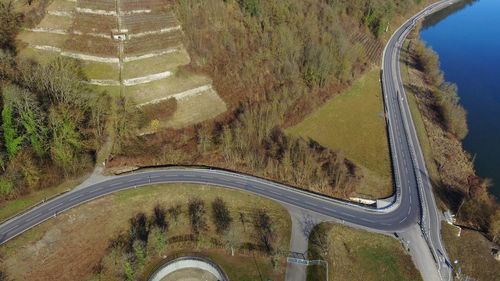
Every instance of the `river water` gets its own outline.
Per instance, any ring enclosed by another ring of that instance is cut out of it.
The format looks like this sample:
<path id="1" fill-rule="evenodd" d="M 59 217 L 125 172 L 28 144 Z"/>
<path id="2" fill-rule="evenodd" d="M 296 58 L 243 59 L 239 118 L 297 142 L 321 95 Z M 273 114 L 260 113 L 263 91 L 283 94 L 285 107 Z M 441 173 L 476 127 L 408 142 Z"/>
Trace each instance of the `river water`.
<path id="1" fill-rule="evenodd" d="M 475 158 L 475 166 L 479 176 L 491 178 L 494 185 L 490 191 L 500 199 L 500 0 L 480 0 L 478 1 L 464 1 L 428 18 L 425 22 L 420 34 L 422 39 L 437 52 L 440 58 L 441 68 L 445 74 L 446 80 L 457 84 L 461 103 L 468 112 L 469 133 L 464 142 L 465 147 Z"/>

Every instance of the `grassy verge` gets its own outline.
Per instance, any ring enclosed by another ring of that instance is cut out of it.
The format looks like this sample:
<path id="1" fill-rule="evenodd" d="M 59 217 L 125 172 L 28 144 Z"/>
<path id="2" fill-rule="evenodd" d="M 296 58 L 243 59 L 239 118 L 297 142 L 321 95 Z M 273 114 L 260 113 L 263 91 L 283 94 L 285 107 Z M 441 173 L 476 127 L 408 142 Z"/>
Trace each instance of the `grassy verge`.
<path id="1" fill-rule="evenodd" d="M 455 271 L 457 274 L 459 267 L 462 273 L 477 280 L 497 280 L 500 276 L 500 269 L 499 262 L 495 260 L 491 253 L 493 245 L 492 243 L 478 232 L 469 230 L 462 230 L 460 237 L 457 236 L 458 232 L 458 228 L 443 222 L 442 227 L 442 236 L 448 252 L 450 260 L 455 267 Z M 454 265 L 455 260 L 459 262 Z"/>
<path id="2" fill-rule="evenodd" d="M 433 160 L 431 145 L 419 107 L 414 93 L 408 85 L 410 84 L 411 75 L 410 73 L 413 67 L 407 63 L 411 60 L 410 55 L 408 52 L 409 46 L 409 42 L 407 39 L 403 45 L 400 66 L 402 79 L 405 87 L 405 90 L 412 117 L 422 151 L 428 172 L 433 182 L 439 182 L 439 173 L 435 163 Z"/>
<path id="3" fill-rule="evenodd" d="M 33 192 L 27 195 L 17 199 L 11 201 L 7 201 L 0 204 L 0 222 L 18 213 L 23 211 L 32 206 L 40 202 L 46 198 L 50 198 L 61 193 L 71 189 L 81 183 L 85 180 L 86 176 L 75 179 L 68 180 L 57 186 L 49 188 L 45 188 L 41 190 Z"/>
<path id="4" fill-rule="evenodd" d="M 374 69 L 366 74 L 345 92 L 333 98 L 310 115 L 305 120 L 288 130 L 289 134 L 313 139 L 323 145 L 335 151 L 339 150 L 343 152 L 347 158 L 369 171 L 365 173 L 370 183 L 357 188 L 358 193 L 369 195 L 376 198 L 389 196 L 392 192 L 390 163 L 385 121 L 383 115 L 383 102 L 381 93 L 378 69 Z"/>
<path id="5" fill-rule="evenodd" d="M 415 267 L 410 257 L 405 251 L 400 243 L 396 240 L 390 237 L 380 234 L 376 234 L 335 224 L 327 223 L 323 223 L 316 227 L 311 234 L 309 244 L 310 254 L 310 258 L 324 259 L 328 262 L 329 280 L 381 280 L 388 281 L 393 280 L 397 281 L 404 280 L 421 280 L 421 276 Z M 308 268 L 307 280 L 326 280 L 326 271 L 324 266 L 313 266 Z"/>
<path id="6" fill-rule="evenodd" d="M 253 240 L 251 214 L 256 207 L 264 209 L 271 218 L 276 235 L 275 248 L 287 250 L 290 239 L 290 219 L 287 211 L 275 202 L 248 194 L 223 188 L 192 185 L 174 184 L 170 185 L 160 185 L 133 189 L 113 194 L 87 203 L 62 214 L 25 233 L 0 247 L 0 255 L 9 275 L 16 280 L 85 280 L 93 275 L 93 267 L 105 256 L 109 240 L 128 228 L 128 220 L 140 211 L 150 214 L 157 203 L 167 208 L 180 204 L 182 212 L 177 222 L 169 218 L 170 224 L 168 234 L 169 238 L 190 234 L 190 226 L 187 214 L 187 199 L 197 196 L 204 200 L 207 210 L 208 231 L 204 235 L 209 238 L 215 238 L 214 227 L 210 218 L 211 213 L 210 204 L 218 195 L 226 202 L 233 220 L 233 226 L 238 229 L 242 243 Z M 219 248 L 208 247 L 206 243 L 172 242 L 167 245 L 167 254 L 182 251 L 193 251 L 207 253 L 221 264 L 230 276 L 231 280 L 258 280 L 260 275 L 266 273 L 263 280 L 284 280 L 284 257 L 279 271 L 273 270 L 268 257 L 257 253 L 255 259 L 252 254 L 242 250 L 236 252 L 235 256 Z M 240 223 L 239 213 L 243 213 L 247 221 L 244 225 Z M 112 275 L 102 280 L 113 280 Z M 61 271 L 62 266 L 68 270 Z"/>

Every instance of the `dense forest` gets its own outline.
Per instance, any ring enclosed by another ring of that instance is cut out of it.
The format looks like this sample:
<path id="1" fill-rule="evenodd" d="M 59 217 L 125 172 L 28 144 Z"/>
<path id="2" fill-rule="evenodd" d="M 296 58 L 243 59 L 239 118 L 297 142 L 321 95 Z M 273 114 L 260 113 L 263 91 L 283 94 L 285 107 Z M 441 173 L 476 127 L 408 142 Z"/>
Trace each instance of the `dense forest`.
<path id="1" fill-rule="evenodd" d="M 78 64 L 73 60 L 57 59 L 43 66 L 16 56 L 17 51 L 15 37 L 23 21 L 23 15 L 14 11 L 12 3 L 0 3 L 0 48 L 1 127 L 0 150 L 0 198 L 4 200 L 14 198 L 34 190 L 57 184 L 67 177 L 93 167 L 95 153 L 102 143 L 109 98 L 104 94 L 91 91 L 85 83 Z"/>

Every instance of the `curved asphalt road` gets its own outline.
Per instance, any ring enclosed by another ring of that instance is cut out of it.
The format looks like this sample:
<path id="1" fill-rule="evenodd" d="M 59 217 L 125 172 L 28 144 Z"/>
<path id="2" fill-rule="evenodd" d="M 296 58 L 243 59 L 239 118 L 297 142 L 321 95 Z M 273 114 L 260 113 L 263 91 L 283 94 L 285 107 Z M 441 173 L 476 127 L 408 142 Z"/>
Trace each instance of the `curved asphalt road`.
<path id="1" fill-rule="evenodd" d="M 53 217 L 57 214 L 83 203 L 113 192 L 138 186 L 162 183 L 195 183 L 222 186 L 246 191 L 334 218 L 380 231 L 394 232 L 402 230 L 419 223 L 432 253 L 444 279 L 450 279 L 450 269 L 442 265 L 446 258 L 446 253 L 440 239 L 440 221 L 421 151 L 405 95 L 399 69 L 399 47 L 417 20 L 428 14 L 447 6 L 453 1 L 442 1 L 428 7 L 401 26 L 390 39 L 384 52 L 382 80 L 392 159 L 397 192 L 395 203 L 384 209 L 377 209 L 324 197 L 259 178 L 220 170 L 206 169 L 180 168 L 139 172 L 122 176 L 64 194 L 0 225 L 0 245 L 31 228 Z"/>

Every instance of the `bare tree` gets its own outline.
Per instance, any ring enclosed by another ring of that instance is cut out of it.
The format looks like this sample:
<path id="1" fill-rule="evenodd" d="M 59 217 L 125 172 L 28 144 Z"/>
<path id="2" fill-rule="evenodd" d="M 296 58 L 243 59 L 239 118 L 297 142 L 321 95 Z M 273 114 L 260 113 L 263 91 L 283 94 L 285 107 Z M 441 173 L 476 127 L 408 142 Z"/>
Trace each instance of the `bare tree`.
<path id="1" fill-rule="evenodd" d="M 267 253 L 270 254 L 273 252 L 273 245 L 275 238 L 275 232 L 272 223 L 271 219 L 265 210 L 259 209 L 254 211 L 253 218 L 254 233 L 257 243 L 264 248 Z"/>
<path id="2" fill-rule="evenodd" d="M 168 223 L 166 220 L 166 211 L 163 207 L 158 204 L 154 207 L 153 213 L 152 222 L 152 223 L 157 226 L 160 230 L 164 232 L 167 231 L 168 227 Z"/>
<path id="3" fill-rule="evenodd" d="M 193 198 L 189 200 L 188 206 L 188 210 L 191 226 L 192 232 L 197 235 L 202 231 L 206 230 L 207 225 L 206 222 L 205 213 L 206 215 L 205 205 L 204 201 L 199 198 Z"/>

